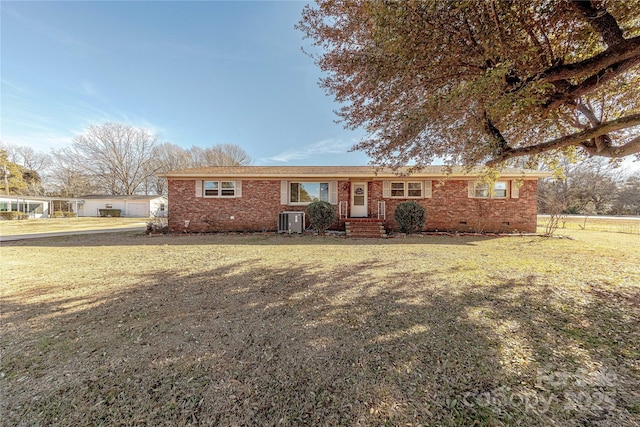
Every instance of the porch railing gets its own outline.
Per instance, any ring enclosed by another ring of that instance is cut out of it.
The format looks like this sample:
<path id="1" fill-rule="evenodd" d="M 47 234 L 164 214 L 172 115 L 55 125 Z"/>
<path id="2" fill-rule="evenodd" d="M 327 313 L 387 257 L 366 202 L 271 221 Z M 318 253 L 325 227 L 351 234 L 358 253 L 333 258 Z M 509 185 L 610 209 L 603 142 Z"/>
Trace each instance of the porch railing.
<path id="1" fill-rule="evenodd" d="M 378 211 L 377 216 L 378 214 L 378 219 L 386 220 L 386 202 L 384 201 L 378 201 Z"/>
<path id="2" fill-rule="evenodd" d="M 339 215 L 339 217 L 340 219 L 347 218 L 348 214 L 348 202 L 346 201 L 340 201 L 338 205 Z"/>

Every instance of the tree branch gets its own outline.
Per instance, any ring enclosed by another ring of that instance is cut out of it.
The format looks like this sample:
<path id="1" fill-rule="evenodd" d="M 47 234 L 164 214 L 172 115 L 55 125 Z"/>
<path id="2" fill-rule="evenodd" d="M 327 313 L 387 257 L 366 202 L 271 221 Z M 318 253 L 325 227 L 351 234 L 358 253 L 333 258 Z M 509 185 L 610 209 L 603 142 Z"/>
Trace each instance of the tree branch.
<path id="1" fill-rule="evenodd" d="M 590 58 L 576 63 L 557 65 L 548 69 L 541 75 L 540 79 L 547 82 L 552 82 L 569 79 L 577 79 L 591 75 L 622 61 L 640 56 L 640 36 L 635 37 L 627 40 L 623 39 L 621 42 Z"/>
<path id="2" fill-rule="evenodd" d="M 507 151 L 511 149 L 508 143 L 500 131 L 486 115 L 486 110 L 484 113 L 485 125 L 485 129 L 488 134 L 497 142 L 496 152 L 498 153 Z"/>
<path id="3" fill-rule="evenodd" d="M 582 113 L 590 122 L 592 127 L 598 126 L 602 124 L 601 120 L 598 119 L 590 107 L 579 101 L 576 104 L 576 109 Z M 611 138 L 606 134 L 595 137 L 592 141 L 596 148 L 598 153 L 607 148 L 611 143 Z"/>
<path id="4" fill-rule="evenodd" d="M 621 157 L 640 152 L 640 137 L 636 137 L 624 145 L 620 146 L 610 146 L 605 148 L 601 151 L 597 151 L 596 147 L 590 147 L 582 143 L 614 131 L 640 125 L 640 114 L 635 114 L 626 116 L 574 134 L 568 135 L 546 142 L 534 145 L 505 150 L 497 156 L 486 163 L 487 166 L 493 166 L 515 157 L 538 154 L 544 152 L 569 146 L 581 146 L 587 150 L 590 154 L 606 157 Z"/>
<path id="5" fill-rule="evenodd" d="M 598 9 L 594 8 L 591 1 L 577 0 L 572 0 L 571 4 L 587 21 L 591 26 L 602 38 L 605 44 L 611 46 L 623 41 L 623 33 L 614 17 L 607 12 L 606 8 Z"/>
<path id="6" fill-rule="evenodd" d="M 553 84 L 562 86 L 561 91 L 553 96 L 543 107 L 547 110 L 552 110 L 564 104 L 593 91 L 596 87 L 605 83 L 618 76 L 622 73 L 635 66 L 640 64 L 640 55 L 623 61 L 613 65 L 590 77 L 578 84 L 572 85 L 563 80 Z"/>
<path id="7" fill-rule="evenodd" d="M 585 148 L 591 155 L 595 155 L 603 157 L 614 158 L 619 158 L 638 153 L 640 153 L 640 136 L 637 136 L 625 144 L 621 146 L 608 146 L 604 149 L 600 151 L 595 151 L 586 147 Z"/>

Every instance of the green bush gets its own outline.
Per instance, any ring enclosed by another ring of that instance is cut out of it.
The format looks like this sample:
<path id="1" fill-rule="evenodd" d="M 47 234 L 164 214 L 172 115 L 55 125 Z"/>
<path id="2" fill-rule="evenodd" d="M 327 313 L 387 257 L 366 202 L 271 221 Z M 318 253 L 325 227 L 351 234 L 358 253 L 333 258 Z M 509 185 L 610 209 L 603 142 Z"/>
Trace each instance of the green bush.
<path id="1" fill-rule="evenodd" d="M 64 212 L 63 215 L 66 218 L 76 218 L 77 216 L 78 215 L 74 212 Z"/>
<path id="2" fill-rule="evenodd" d="M 399 224 L 400 232 L 409 234 L 421 231 L 426 220 L 426 209 L 415 201 L 406 201 L 399 204 L 396 208 L 394 214 L 395 221 Z"/>
<path id="3" fill-rule="evenodd" d="M 315 201 L 307 206 L 307 213 L 311 226 L 320 233 L 322 233 L 335 221 L 335 207 L 329 203 L 324 201 Z"/>
<path id="4" fill-rule="evenodd" d="M 53 218 L 63 218 L 65 216 L 65 212 L 61 211 L 54 211 L 53 216 Z"/>

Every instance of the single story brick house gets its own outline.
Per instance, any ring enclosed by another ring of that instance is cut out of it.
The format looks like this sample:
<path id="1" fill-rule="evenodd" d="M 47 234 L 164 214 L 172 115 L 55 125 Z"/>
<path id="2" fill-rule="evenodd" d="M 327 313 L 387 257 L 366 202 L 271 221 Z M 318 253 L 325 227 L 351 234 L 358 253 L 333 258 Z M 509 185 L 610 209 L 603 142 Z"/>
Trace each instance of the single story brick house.
<path id="1" fill-rule="evenodd" d="M 401 201 L 414 200 L 426 208 L 427 217 L 424 231 L 535 232 L 537 221 L 537 180 L 549 174 L 542 172 L 512 169 L 502 172 L 492 188 L 481 181 L 478 174 L 468 173 L 461 168 L 431 166 L 409 175 L 403 170 L 377 169 L 371 166 L 285 166 L 242 166 L 238 167 L 206 167 L 173 171 L 162 175 L 168 179 L 168 196 L 169 202 L 168 223 L 170 232 L 257 231 L 286 231 L 282 224 L 282 213 L 304 212 L 307 205 L 314 200 L 324 200 L 336 206 L 336 219 L 331 229 L 350 231 L 354 224 L 371 222 L 383 232 L 397 230 L 398 226 L 394 219 L 395 208 Z"/>

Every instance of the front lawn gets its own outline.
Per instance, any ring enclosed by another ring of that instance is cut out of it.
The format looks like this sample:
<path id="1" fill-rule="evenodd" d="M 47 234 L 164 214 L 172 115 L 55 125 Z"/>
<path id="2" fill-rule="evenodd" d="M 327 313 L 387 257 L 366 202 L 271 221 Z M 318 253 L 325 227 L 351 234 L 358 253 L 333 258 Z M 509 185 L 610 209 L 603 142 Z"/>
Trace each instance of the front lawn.
<path id="1" fill-rule="evenodd" d="M 640 425 L 640 235 L 571 230 L 575 240 L 526 237 L 491 238 L 434 236 L 408 238 L 361 240 L 328 237 L 256 235 L 237 236 L 211 235 L 147 237 L 138 233 L 80 236 L 5 243 L 0 249 L 3 284 L 0 288 L 2 352 L 0 379 L 1 414 L 5 425 L 449 425 Z"/>
<path id="2" fill-rule="evenodd" d="M 0 235 L 7 236 L 26 234 L 47 233 L 88 230 L 125 228 L 145 225 L 148 220 L 144 218 L 110 218 L 88 217 L 82 217 L 80 218 L 50 218 L 19 220 L 0 220 Z"/>

